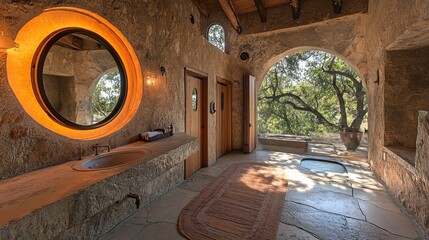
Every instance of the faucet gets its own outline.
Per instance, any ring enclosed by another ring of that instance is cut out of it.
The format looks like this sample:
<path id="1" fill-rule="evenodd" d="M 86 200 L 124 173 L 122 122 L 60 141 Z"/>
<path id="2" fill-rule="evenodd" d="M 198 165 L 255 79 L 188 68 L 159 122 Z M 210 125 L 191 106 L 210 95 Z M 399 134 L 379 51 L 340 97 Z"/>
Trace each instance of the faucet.
<path id="1" fill-rule="evenodd" d="M 139 209 L 141 201 L 141 197 L 138 195 L 133 193 L 129 193 L 131 194 L 126 195 L 126 197 L 135 199 L 135 204 L 137 209 Z"/>
<path id="2" fill-rule="evenodd" d="M 103 145 L 93 144 L 92 146 L 92 150 L 95 150 L 95 155 L 99 155 L 98 149 L 101 148 L 107 148 L 108 152 L 110 152 L 110 146 L 108 145 Z"/>

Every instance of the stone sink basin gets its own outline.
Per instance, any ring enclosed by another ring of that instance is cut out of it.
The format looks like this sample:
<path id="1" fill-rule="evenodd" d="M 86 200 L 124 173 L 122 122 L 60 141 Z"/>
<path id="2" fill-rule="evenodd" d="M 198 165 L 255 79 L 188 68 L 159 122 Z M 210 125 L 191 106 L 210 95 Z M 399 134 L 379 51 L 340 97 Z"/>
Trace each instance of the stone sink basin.
<path id="1" fill-rule="evenodd" d="M 125 165 L 130 164 L 135 162 L 147 158 L 151 151 L 145 150 L 138 149 L 140 150 L 126 150 L 114 152 L 103 153 L 99 155 L 80 161 L 72 166 L 74 170 L 81 171 L 102 170 L 109 169 L 117 167 L 121 167 Z"/>

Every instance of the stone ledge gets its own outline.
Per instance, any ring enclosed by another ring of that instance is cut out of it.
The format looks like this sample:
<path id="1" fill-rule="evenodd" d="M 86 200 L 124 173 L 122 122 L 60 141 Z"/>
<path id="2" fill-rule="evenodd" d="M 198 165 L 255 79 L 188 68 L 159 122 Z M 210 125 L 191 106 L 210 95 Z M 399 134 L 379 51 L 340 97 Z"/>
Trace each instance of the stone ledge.
<path id="1" fill-rule="evenodd" d="M 262 149 L 266 150 L 281 151 L 304 153 L 308 150 L 308 142 L 311 141 L 311 138 L 303 136 L 287 135 L 281 135 L 269 134 L 271 135 L 262 134 L 258 139 L 259 144 L 261 145 Z"/>
<path id="2" fill-rule="evenodd" d="M 393 158 L 397 160 L 399 164 L 401 164 L 405 168 L 412 172 L 415 171 L 415 155 L 416 149 L 407 148 L 398 146 L 384 146 L 383 148 L 384 152 Z"/>
<path id="3" fill-rule="evenodd" d="M 134 199 L 129 199 L 125 196 L 130 193 L 138 194 L 142 200 L 142 205 L 146 204 L 183 181 L 184 172 L 183 161 L 190 155 L 198 149 L 198 143 L 196 139 L 183 134 L 176 134 L 175 136 L 151 143 L 136 142 L 123 148 L 142 148 L 151 149 L 152 153 L 151 159 L 143 164 L 126 169 L 83 172 L 79 172 L 72 170 L 70 162 L 26 174 L 0 182 L 0 216 L 2 216 L 0 231 L 0 239 L 41 239 L 62 238 L 66 236 L 80 236 L 84 238 L 93 238 L 105 232 L 132 213 L 135 209 Z"/>

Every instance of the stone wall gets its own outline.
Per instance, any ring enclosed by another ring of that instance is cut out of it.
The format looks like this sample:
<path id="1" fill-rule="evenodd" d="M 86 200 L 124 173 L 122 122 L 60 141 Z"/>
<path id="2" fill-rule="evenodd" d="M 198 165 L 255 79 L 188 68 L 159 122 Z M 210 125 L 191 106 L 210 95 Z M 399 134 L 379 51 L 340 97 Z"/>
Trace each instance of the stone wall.
<path id="1" fill-rule="evenodd" d="M 248 63 L 251 67 L 260 85 L 266 72 L 278 61 L 289 54 L 302 50 L 316 49 L 329 52 L 342 58 L 356 68 L 365 82 L 366 78 L 366 63 L 365 46 L 363 36 L 364 30 L 363 19 L 365 15 L 361 14 L 357 14 L 321 22 L 309 25 L 269 32 L 262 34 L 240 35 L 237 40 L 237 44 L 231 47 L 230 54 L 233 56 L 238 56 L 240 52 L 244 51 L 249 52 L 250 56 Z"/>
<path id="2" fill-rule="evenodd" d="M 429 95 L 429 70 L 427 66 L 429 66 L 429 47 L 409 50 L 404 50 L 386 51 L 385 81 L 385 97 L 384 101 L 385 111 L 385 131 L 384 140 L 386 146 L 393 145 L 397 145 L 409 148 L 416 148 L 418 113 L 419 110 L 429 110 L 429 102 L 426 97 Z"/>
<path id="3" fill-rule="evenodd" d="M 207 42 L 201 34 L 200 15 L 192 0 L 180 1 L 169 0 L 161 1 L 140 1 L 68 0 L 60 1 L 46 0 L 38 1 L 27 0 L 23 1 L 8 1 L 0 6 L 0 29 L 13 38 L 24 24 L 47 8 L 66 6 L 82 8 L 96 13 L 105 18 L 122 32 L 132 45 L 140 61 L 144 79 L 150 75 L 156 77 L 156 85 L 152 87 L 144 86 L 143 100 L 137 113 L 127 126 L 115 133 L 100 139 L 89 141 L 72 140 L 45 129 L 28 116 L 15 97 L 8 83 L 6 71 L 6 53 L 0 53 L 0 99 L 3 104 L 0 107 L 0 180 L 39 168 L 77 158 L 82 147 L 85 155 L 91 154 L 90 146 L 95 143 L 108 144 L 114 148 L 137 140 L 138 133 L 160 127 L 166 127 L 173 123 L 178 132 L 184 131 L 185 124 L 184 119 L 184 67 L 188 66 L 208 73 L 209 89 L 208 102 L 216 101 L 216 77 L 240 82 L 233 90 L 233 149 L 241 149 L 242 76 L 248 72 L 244 64 L 225 54 Z M 216 139 L 216 115 L 209 115 L 209 139 Z M 215 142 L 209 141 L 209 162 L 213 163 L 216 157 Z M 189 21 L 189 14 L 195 15 L 195 25 Z M 161 65 L 165 67 L 166 74 L 162 76 L 159 70 Z"/>
<path id="4" fill-rule="evenodd" d="M 386 59 L 387 50 L 407 50 L 420 48 L 429 43 L 428 28 L 422 28 L 418 26 L 426 26 L 429 19 L 429 2 L 425 0 L 408 1 L 370 0 L 369 5 L 365 36 L 368 56 L 368 66 L 369 114 L 368 118 L 369 126 L 369 159 L 373 168 L 390 189 L 411 214 L 415 215 L 418 220 L 429 231 L 429 215 L 427 211 L 429 204 L 428 198 L 429 190 L 427 186 L 429 181 L 428 177 L 415 173 L 416 168 L 402 160 L 396 154 L 386 154 L 385 142 L 386 116 L 385 110 L 386 101 L 390 101 L 392 95 L 399 93 L 397 89 L 388 92 L 387 82 L 398 81 L 397 76 L 391 74 L 392 69 L 388 67 L 389 63 Z M 405 102 L 398 102 L 403 109 L 408 107 Z M 412 79 L 423 78 L 427 80 L 427 76 L 417 75 Z M 408 90 L 411 97 L 413 90 Z M 377 78 L 377 69 L 379 73 L 379 78 Z M 428 141 L 424 138 L 419 141 Z"/>

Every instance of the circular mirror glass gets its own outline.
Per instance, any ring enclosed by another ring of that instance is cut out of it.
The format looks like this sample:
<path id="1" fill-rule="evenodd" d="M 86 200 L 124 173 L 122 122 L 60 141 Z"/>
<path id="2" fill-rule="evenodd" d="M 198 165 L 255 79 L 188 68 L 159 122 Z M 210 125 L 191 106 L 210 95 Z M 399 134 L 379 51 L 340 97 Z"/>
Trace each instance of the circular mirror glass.
<path id="1" fill-rule="evenodd" d="M 195 87 L 192 91 L 192 107 L 193 111 L 197 111 L 198 104 L 197 99 L 198 101 L 197 97 L 198 98 L 197 94 L 197 90 Z"/>
<path id="2" fill-rule="evenodd" d="M 47 113 L 58 121 L 68 126 L 79 129 L 89 129 L 98 127 L 107 123 L 115 117 L 122 108 L 126 96 L 126 77 L 122 63 L 118 55 L 108 42 L 98 35 L 90 31 L 79 29 L 72 29 L 59 32 L 49 39 L 42 50 L 37 65 L 37 79 L 35 89 Z"/>

